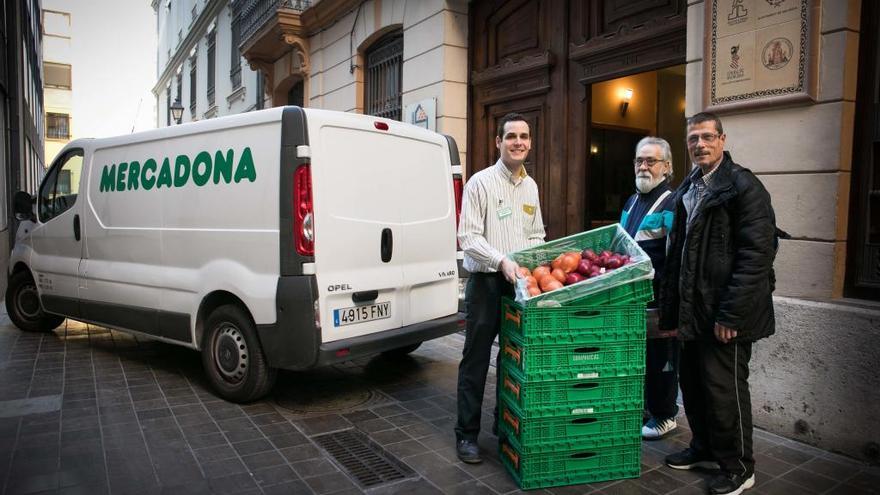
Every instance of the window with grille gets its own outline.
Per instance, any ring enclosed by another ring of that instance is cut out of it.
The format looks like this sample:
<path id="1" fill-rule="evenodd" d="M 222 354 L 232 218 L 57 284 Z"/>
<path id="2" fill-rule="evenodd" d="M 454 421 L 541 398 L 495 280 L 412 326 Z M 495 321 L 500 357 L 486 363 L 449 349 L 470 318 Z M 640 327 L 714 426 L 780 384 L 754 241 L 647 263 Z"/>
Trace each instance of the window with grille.
<path id="1" fill-rule="evenodd" d="M 401 103 L 403 36 L 401 30 L 385 36 L 376 42 L 365 54 L 366 65 L 365 70 L 365 113 L 395 120 L 401 120 Z"/>
<path id="2" fill-rule="evenodd" d="M 208 107 L 210 108 L 214 106 L 215 98 L 215 83 L 216 55 L 215 50 L 216 30 L 212 30 L 208 35 L 207 40 L 207 97 Z"/>
<path id="3" fill-rule="evenodd" d="M 48 113 L 46 119 L 46 137 L 52 139 L 69 139 L 70 135 L 69 128 L 69 114 L 53 113 Z"/>
<path id="4" fill-rule="evenodd" d="M 44 86 L 48 87 L 64 89 L 71 89 L 71 66 L 67 64 L 61 64 L 49 62 L 44 62 Z"/>
<path id="5" fill-rule="evenodd" d="M 190 60 L 190 104 L 189 104 L 191 115 L 194 119 L 195 118 L 197 95 L 196 91 L 197 89 L 197 57 L 193 56 Z"/>
<path id="6" fill-rule="evenodd" d="M 230 60 L 230 77 L 233 91 L 241 86 L 241 58 L 239 50 L 240 40 L 240 18 L 238 12 L 233 18 L 231 24 L 231 37 Z"/>

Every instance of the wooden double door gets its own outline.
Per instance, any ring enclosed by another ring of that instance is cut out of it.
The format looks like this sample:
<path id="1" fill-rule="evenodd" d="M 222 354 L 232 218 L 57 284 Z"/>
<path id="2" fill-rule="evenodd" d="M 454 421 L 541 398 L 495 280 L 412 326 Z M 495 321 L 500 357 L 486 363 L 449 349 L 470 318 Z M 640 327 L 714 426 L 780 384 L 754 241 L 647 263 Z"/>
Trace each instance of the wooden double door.
<path id="1" fill-rule="evenodd" d="M 586 197 L 590 178 L 590 85 L 605 80 L 684 63 L 686 46 L 686 0 L 476 0 L 470 3 L 469 21 L 470 79 L 468 144 L 468 174 L 493 164 L 499 155 L 494 143 L 496 123 L 506 113 L 516 111 L 526 116 L 532 131 L 532 151 L 525 167 L 537 183 L 549 239 L 585 230 L 589 205 Z"/>

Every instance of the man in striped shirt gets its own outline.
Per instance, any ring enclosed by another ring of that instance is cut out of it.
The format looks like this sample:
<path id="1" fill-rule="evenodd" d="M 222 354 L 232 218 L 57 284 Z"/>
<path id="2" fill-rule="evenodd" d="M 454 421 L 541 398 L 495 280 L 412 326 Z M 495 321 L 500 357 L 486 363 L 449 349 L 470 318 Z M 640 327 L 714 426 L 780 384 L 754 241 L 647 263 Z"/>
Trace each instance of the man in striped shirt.
<path id="1" fill-rule="evenodd" d="M 492 346 L 500 327 L 500 303 L 502 295 L 513 296 L 513 284 L 518 276 L 518 265 L 506 254 L 542 243 L 545 236 L 536 183 L 526 172 L 523 164 L 531 148 L 529 125 L 521 114 L 510 113 L 504 116 L 499 123 L 496 136 L 496 144 L 501 156 L 495 164 L 475 174 L 467 181 L 463 196 L 458 239 L 464 254 L 463 267 L 470 273 L 465 294 L 466 312 L 466 337 L 458 377 L 458 416 L 456 428 L 457 454 L 462 461 L 468 463 L 481 463 L 477 440 L 480 429 L 482 402 Z M 497 424 L 497 405 L 494 418 Z"/>

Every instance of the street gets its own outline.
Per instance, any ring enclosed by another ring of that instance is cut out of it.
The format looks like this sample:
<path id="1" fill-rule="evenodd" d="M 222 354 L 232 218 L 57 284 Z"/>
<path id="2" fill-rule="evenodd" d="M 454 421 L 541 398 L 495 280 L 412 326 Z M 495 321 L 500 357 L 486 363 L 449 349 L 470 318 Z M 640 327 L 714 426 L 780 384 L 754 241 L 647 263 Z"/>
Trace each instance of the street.
<path id="1" fill-rule="evenodd" d="M 270 398 L 242 406 L 217 399 L 207 388 L 197 352 L 135 337 L 126 333 L 67 320 L 56 332 L 45 334 L 21 332 L 12 325 L 5 313 L 0 314 L 0 493 L 122 494 L 127 493 L 238 493 L 503 494 L 520 492 L 498 461 L 496 439 L 490 432 L 494 399 L 494 361 L 490 373 L 483 413 L 483 464 L 469 465 L 457 461 L 453 439 L 456 404 L 456 374 L 464 336 L 457 334 L 425 343 L 409 357 L 393 360 L 379 357 L 306 372 L 282 372 Z M 757 485 L 747 493 L 764 494 L 825 493 L 854 495 L 880 492 L 880 469 L 755 429 Z M 538 490 L 529 493 L 578 494 L 704 494 L 709 472 L 674 471 L 661 465 L 665 454 L 683 449 L 689 436 L 683 415 L 678 428 L 670 437 L 642 445 L 642 476 L 638 479 Z"/>

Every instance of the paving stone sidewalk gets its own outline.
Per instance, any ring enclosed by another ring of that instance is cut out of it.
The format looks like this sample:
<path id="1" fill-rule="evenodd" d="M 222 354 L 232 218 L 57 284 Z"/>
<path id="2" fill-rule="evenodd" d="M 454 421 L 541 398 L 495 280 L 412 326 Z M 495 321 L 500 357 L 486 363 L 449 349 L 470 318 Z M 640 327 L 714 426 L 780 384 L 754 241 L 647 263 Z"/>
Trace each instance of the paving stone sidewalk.
<path id="1" fill-rule="evenodd" d="M 307 372 L 282 372 L 272 396 L 244 407 L 217 399 L 205 385 L 197 352 L 140 338 L 105 328 L 68 321 L 52 334 L 25 333 L 12 326 L 4 312 L 0 314 L 0 493 L 105 494 L 203 493 L 328 494 L 496 494 L 521 493 L 499 463 L 494 436 L 487 433 L 480 440 L 487 457 L 481 465 L 465 465 L 456 459 L 453 442 L 456 378 L 463 337 L 457 334 L 427 343 L 409 357 L 395 360 L 378 357 Z M 853 495 L 880 493 L 880 469 L 756 429 L 757 485 L 749 494 L 807 494 L 820 493 Z M 661 465 L 665 454 L 685 448 L 689 435 L 683 416 L 678 431 L 662 441 L 642 443 L 642 476 L 637 479 L 532 491 L 527 493 L 578 494 L 704 494 L 710 473 L 674 471 Z M 320 446 L 325 434 L 348 430 L 358 432 L 357 437 L 382 447 L 400 462 L 403 479 L 366 489 Z M 494 366 L 487 387 L 483 430 L 489 433 L 494 396 Z"/>

